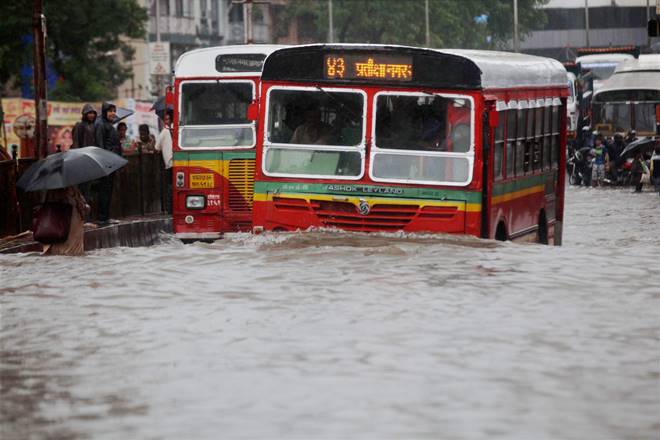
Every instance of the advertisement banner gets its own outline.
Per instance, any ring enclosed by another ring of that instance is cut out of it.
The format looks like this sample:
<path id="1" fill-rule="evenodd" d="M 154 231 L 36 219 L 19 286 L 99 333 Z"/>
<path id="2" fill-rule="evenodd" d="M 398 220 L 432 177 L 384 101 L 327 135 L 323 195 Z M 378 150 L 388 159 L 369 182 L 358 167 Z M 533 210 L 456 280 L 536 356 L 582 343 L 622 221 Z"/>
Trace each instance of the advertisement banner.
<path id="1" fill-rule="evenodd" d="M 4 98 L 2 102 L 7 139 L 7 151 L 11 153 L 11 144 L 17 144 L 19 152 L 19 157 L 35 157 L 34 146 L 35 122 L 35 106 L 33 100 L 18 98 Z M 72 131 L 75 124 L 82 119 L 81 111 L 84 103 L 76 102 L 70 102 L 48 101 L 48 153 L 56 152 L 59 144 L 61 152 L 69 149 L 72 143 Z M 158 119 L 154 112 L 150 110 L 152 103 L 136 101 L 132 99 L 120 99 L 112 102 L 118 106 L 133 110 L 134 114 L 123 120 L 127 125 L 127 134 L 130 139 L 137 138 L 139 124 L 148 124 L 151 134 L 158 135 Z M 91 103 L 100 114 L 101 102 Z"/>

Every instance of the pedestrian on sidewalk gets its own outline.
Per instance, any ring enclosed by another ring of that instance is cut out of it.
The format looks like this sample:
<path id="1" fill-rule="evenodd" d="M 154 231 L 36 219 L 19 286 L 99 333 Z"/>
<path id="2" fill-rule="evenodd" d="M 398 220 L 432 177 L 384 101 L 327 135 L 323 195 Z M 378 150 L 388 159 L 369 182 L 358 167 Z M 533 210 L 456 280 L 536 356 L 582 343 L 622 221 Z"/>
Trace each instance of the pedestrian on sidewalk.
<path id="1" fill-rule="evenodd" d="M 96 146 L 95 128 L 95 124 L 97 117 L 97 113 L 92 104 L 86 103 L 81 110 L 82 116 L 81 121 L 76 123 L 72 131 L 73 142 L 71 148 L 80 148 L 90 146 Z M 78 185 L 78 187 L 83 196 L 87 201 L 91 201 L 91 188 L 92 182 L 86 182 Z M 88 214 L 86 221 L 90 220 Z"/>
<path id="2" fill-rule="evenodd" d="M 111 151 L 120 156 L 121 156 L 121 147 L 118 133 L 112 123 L 116 118 L 116 106 L 108 102 L 103 102 L 102 107 L 101 117 L 96 123 L 95 132 L 96 142 L 98 147 Z M 99 179 L 98 198 L 98 220 L 100 225 L 104 225 L 110 223 L 110 209 L 112 200 L 113 184 L 113 174 Z"/>
<path id="3" fill-rule="evenodd" d="M 68 235 L 65 241 L 60 243 L 47 244 L 43 244 L 43 255 L 60 255 L 75 256 L 84 254 L 84 230 L 83 223 L 86 213 L 91 209 L 76 186 L 70 186 L 65 188 L 47 191 L 45 202 L 56 202 L 68 204 L 72 206 L 71 216 Z"/>
<path id="4" fill-rule="evenodd" d="M 173 112 L 170 108 L 164 113 L 163 128 L 156 141 L 155 150 L 161 151 L 165 170 L 164 179 L 166 183 L 165 198 L 165 209 L 168 214 L 172 214 L 172 157 L 173 155 L 172 144 L 171 123 L 173 118 Z"/>
<path id="5" fill-rule="evenodd" d="M 122 155 L 131 155 L 136 153 L 133 149 L 133 143 L 127 133 L 128 128 L 125 122 L 120 122 L 117 126 L 117 131 L 119 135 L 119 140 L 122 152 Z"/>
<path id="6" fill-rule="evenodd" d="M 143 154 L 151 154 L 155 152 L 155 148 L 156 138 L 151 134 L 149 129 L 149 125 L 145 124 L 141 124 L 139 127 L 139 137 L 133 141 L 134 145 L 133 149 L 138 152 L 140 152 Z"/>

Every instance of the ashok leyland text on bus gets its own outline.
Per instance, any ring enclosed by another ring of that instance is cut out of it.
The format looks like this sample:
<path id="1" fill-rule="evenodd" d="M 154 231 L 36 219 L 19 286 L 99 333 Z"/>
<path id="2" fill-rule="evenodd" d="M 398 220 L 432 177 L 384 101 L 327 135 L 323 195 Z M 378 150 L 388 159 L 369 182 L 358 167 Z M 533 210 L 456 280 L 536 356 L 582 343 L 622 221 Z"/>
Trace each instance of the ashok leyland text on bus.
<path id="1" fill-rule="evenodd" d="M 183 240 L 206 240 L 220 238 L 223 232 L 250 230 L 254 176 L 256 100 L 263 61 L 271 51 L 285 46 L 261 45 L 225 46 L 194 50 L 183 54 L 176 63 L 173 96 L 168 97 L 174 108 L 173 207 L 173 228 L 176 236 Z M 250 109 L 255 115 L 247 115 Z"/>
<path id="2" fill-rule="evenodd" d="M 566 129 L 566 71 L 559 62 L 546 58 L 510 53 L 461 50 L 435 50 L 411 47 L 372 45 L 308 45 L 277 50 L 267 57 L 262 74 L 253 218 L 254 230 L 290 230 L 325 227 L 356 231 L 423 231 L 468 234 L 489 238 L 530 240 L 560 244 L 562 231 Z"/>

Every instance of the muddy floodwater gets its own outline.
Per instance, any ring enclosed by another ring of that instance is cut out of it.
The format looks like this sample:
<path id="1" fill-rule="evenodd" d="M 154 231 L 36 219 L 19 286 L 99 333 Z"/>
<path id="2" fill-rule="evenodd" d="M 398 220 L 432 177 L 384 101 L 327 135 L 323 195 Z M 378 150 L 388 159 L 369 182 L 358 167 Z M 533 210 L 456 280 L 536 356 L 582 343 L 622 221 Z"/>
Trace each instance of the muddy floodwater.
<path id="1" fill-rule="evenodd" d="M 630 190 L 567 189 L 564 247 L 502 243 L 461 237 L 399 234 L 372 235 L 325 232 L 261 235 L 236 234 L 211 244 L 184 245 L 167 236 L 158 247 L 101 249 L 80 257 L 41 257 L 35 254 L 0 255 L 0 439 L 195 439 L 238 438 L 270 439 L 407 438 L 460 439 L 660 439 L 660 197 L 654 193 L 631 194 Z"/>

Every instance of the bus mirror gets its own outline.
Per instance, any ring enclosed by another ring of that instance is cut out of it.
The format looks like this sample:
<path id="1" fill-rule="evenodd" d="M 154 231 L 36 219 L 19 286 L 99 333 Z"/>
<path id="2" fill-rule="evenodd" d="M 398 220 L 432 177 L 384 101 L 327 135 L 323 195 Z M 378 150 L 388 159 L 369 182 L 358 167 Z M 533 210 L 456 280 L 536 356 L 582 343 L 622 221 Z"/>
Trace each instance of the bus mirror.
<path id="1" fill-rule="evenodd" d="M 494 129 L 498 126 L 499 122 L 499 112 L 493 109 L 494 110 L 489 110 L 488 115 L 489 127 Z"/>
<path id="2" fill-rule="evenodd" d="M 253 101 L 248 105 L 246 118 L 250 121 L 257 121 L 258 117 L 258 103 L 257 101 Z"/>

